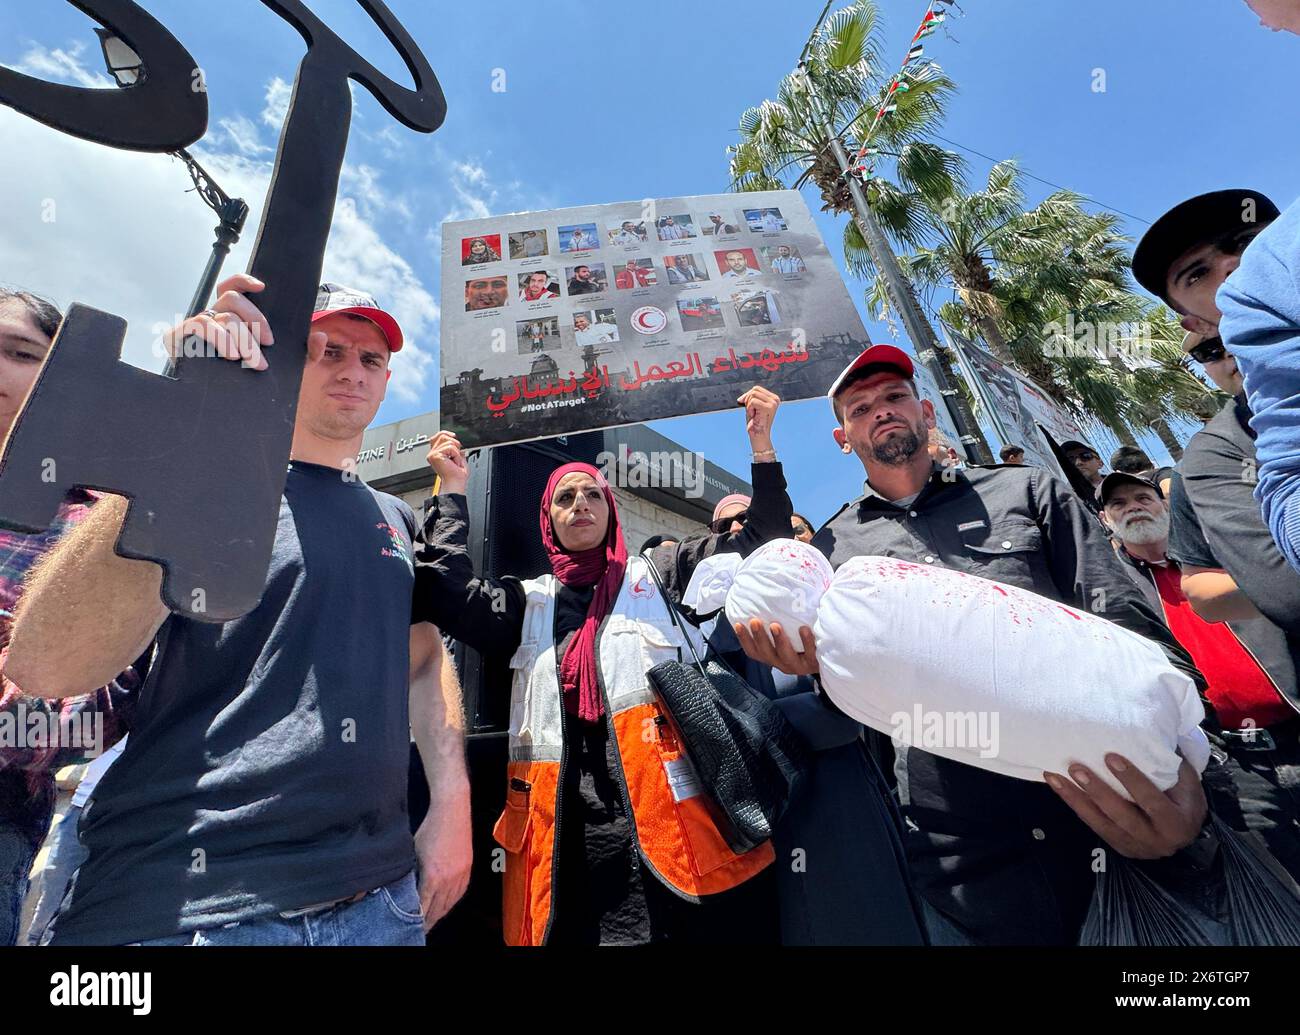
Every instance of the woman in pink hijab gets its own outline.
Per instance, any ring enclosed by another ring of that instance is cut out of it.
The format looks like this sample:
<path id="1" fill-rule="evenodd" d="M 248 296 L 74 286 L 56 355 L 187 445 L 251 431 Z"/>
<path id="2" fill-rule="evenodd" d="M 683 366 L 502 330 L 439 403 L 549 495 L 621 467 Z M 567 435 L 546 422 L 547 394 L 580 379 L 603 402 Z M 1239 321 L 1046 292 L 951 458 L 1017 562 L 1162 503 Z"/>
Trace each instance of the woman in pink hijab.
<path id="1" fill-rule="evenodd" d="M 685 635 L 673 621 L 650 566 L 652 557 L 671 596 L 677 596 L 697 561 L 719 549 L 752 550 L 768 538 L 789 534 L 790 505 L 779 470 L 770 471 L 741 535 L 706 533 L 629 558 L 614 493 L 597 467 L 568 463 L 552 472 L 539 499 L 539 531 L 551 572 L 535 579 L 480 578 L 468 557 L 467 468 L 456 436 L 444 431 L 431 442 L 430 461 L 444 482 L 416 549 L 422 598 L 433 610 L 420 616 L 488 656 L 509 660 L 511 675 L 506 805 L 492 833 L 503 852 L 503 934 L 508 944 L 639 944 L 653 942 L 773 942 L 778 921 L 766 872 L 774 856 L 770 844 L 735 854 L 714 821 L 716 811 L 682 748 L 679 730 L 645 678 L 650 667 L 668 660 L 691 660 L 686 634 L 703 655 L 702 639 L 687 622 Z"/>
<path id="2" fill-rule="evenodd" d="M 734 493 L 723 497 L 715 506 L 710 524 L 710 530 L 716 533 L 735 533 L 740 531 L 744 524 L 752 501 L 750 496 L 738 493 Z"/>

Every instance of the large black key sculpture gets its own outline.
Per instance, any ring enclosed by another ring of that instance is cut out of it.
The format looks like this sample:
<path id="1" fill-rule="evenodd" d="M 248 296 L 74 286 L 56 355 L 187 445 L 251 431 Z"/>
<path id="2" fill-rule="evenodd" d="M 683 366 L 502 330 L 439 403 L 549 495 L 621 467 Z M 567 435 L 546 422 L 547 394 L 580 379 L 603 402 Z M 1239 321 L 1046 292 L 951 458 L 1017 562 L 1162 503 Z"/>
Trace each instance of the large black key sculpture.
<path id="1" fill-rule="evenodd" d="M 351 120 L 350 78 L 364 85 L 393 117 L 411 129 L 433 133 L 447 114 L 443 93 L 424 55 L 381 0 L 358 0 L 404 60 L 416 87 L 408 90 L 384 76 L 329 29 L 299 0 L 262 0 L 297 29 L 309 46 L 297 74 L 248 271 L 268 286 L 254 298 L 275 336 L 264 373 L 219 358 L 183 358 L 171 377 L 144 371 L 120 361 L 126 323 L 116 316 L 77 303 L 70 306 L 39 376 L 0 454 L 0 522 L 29 532 L 47 528 L 66 493 L 76 485 L 121 494 L 131 500 L 116 551 L 123 556 L 156 562 L 163 567 L 162 600 L 176 613 L 211 622 L 227 621 L 255 608 L 265 583 L 285 480 L 307 338 Z M 70 0 L 73 5 L 116 33 L 140 55 L 145 71 L 137 84 L 118 91 L 68 87 L 0 68 L 0 102 L 61 131 L 110 146 L 162 153 L 192 143 L 207 129 L 207 103 L 193 58 L 161 24 L 131 0 Z"/>

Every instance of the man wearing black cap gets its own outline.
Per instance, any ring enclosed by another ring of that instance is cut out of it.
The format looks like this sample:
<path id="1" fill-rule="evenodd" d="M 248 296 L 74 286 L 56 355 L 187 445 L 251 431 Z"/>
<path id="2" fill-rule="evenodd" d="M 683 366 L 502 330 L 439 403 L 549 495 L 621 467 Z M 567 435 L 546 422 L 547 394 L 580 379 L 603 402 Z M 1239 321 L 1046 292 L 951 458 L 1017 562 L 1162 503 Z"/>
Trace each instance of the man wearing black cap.
<path id="1" fill-rule="evenodd" d="M 1156 642 L 1176 665 L 1203 686 L 1204 681 L 1119 564 L 1099 525 L 1069 486 L 1039 467 L 1003 465 L 958 470 L 938 466 L 926 452 L 927 429 L 934 425 L 934 406 L 918 397 L 908 354 L 890 345 L 873 345 L 845 369 L 827 392 L 839 424 L 832 433 L 841 451 L 857 455 L 867 474 L 864 495 L 840 508 L 812 540 L 836 568 L 855 556 L 880 555 L 946 567 L 1026 589 L 1074 607 L 1089 609 Z M 1099 837 L 1123 855 L 1151 859 L 1167 857 L 1197 839 L 1207 810 L 1200 782 L 1186 763 L 1174 788 L 1162 795 L 1133 765 L 1110 755 L 1109 766 L 1136 799 L 1159 803 L 1154 813 L 1121 798 L 1081 765 L 1068 774 L 1045 774 L 1046 784 L 1020 780 L 954 762 L 914 747 L 899 750 L 894 766 L 908 831 L 905 845 L 916 886 L 923 897 L 932 941 L 942 943 L 1075 944 L 1095 887 L 1092 866 Z M 793 674 L 812 674 L 818 667 L 812 629 L 789 630 L 752 624 L 735 628 L 749 656 Z M 795 653 L 789 641 L 795 634 L 803 638 L 804 654 Z"/>
<path id="2" fill-rule="evenodd" d="M 1210 622 L 1199 616 L 1183 591 L 1180 565 L 1169 556 L 1170 512 L 1158 483 L 1126 473 L 1112 473 L 1104 479 L 1100 492 L 1103 522 L 1111 529 L 1120 559 L 1207 680 L 1206 694 L 1224 731 L 1256 729 L 1261 749 L 1242 750 L 1240 738 L 1211 734 L 1234 761 L 1206 781 L 1218 815 L 1238 829 L 1256 831 L 1293 876 L 1300 880 L 1300 803 L 1277 777 L 1277 761 L 1270 766 L 1262 740 L 1267 730 L 1281 739 L 1297 715 L 1270 674 L 1238 636 L 1239 623 Z M 1265 621 L 1243 623 L 1258 627 Z"/>
<path id="3" fill-rule="evenodd" d="M 1226 391 L 1219 377 L 1229 378 L 1234 399 L 1188 443 L 1179 468 L 1196 511 L 1212 516 L 1216 525 L 1227 516 L 1222 504 L 1231 505 L 1235 519 L 1243 509 L 1242 490 L 1254 490 L 1256 467 L 1255 447 L 1241 378 L 1234 362 L 1229 371 L 1224 360 L 1232 356 L 1232 342 L 1220 340 L 1221 313 L 1215 295 L 1240 265 L 1244 251 L 1259 234 L 1280 215 L 1277 205 L 1262 193 L 1247 189 L 1230 189 L 1203 194 L 1184 201 L 1159 218 L 1138 243 L 1131 264 L 1136 281 L 1181 315 L 1180 325 L 1200 338 L 1185 348 Z M 1215 363 L 1222 371 L 1209 369 Z"/>
<path id="4" fill-rule="evenodd" d="M 1096 503 L 1096 494 L 1104 477 L 1102 460 L 1098 452 L 1090 446 L 1077 440 L 1067 440 L 1061 444 L 1060 448 L 1067 461 L 1072 464 L 1093 491 L 1094 497 L 1092 502 Z"/>
<path id="5" fill-rule="evenodd" d="M 1189 333 L 1182 346 L 1221 390 L 1234 398 L 1188 442 L 1170 490 L 1173 550 L 1184 564 L 1183 588 L 1199 614 L 1211 621 L 1269 615 L 1291 634 L 1291 622 L 1300 647 L 1300 598 L 1283 572 L 1285 562 L 1272 540 L 1253 495 L 1257 479 L 1257 460 L 1243 380 L 1230 349 L 1219 336 L 1218 290 L 1239 265 L 1246 246 L 1279 214 L 1276 204 L 1257 191 L 1238 189 L 1203 194 L 1178 204 L 1153 224 L 1134 250 L 1133 273 L 1140 284 L 1182 315 L 1181 324 Z"/>
<path id="6" fill-rule="evenodd" d="M 435 627 L 413 617 L 415 516 L 407 504 L 358 480 L 353 467 L 364 431 L 384 398 L 391 356 L 404 344 L 398 322 L 364 293 L 322 284 L 307 341 L 273 343 L 271 329 L 253 300 L 265 285 L 241 274 L 224 282 L 214 307 L 179 327 L 168 340 L 195 333 L 218 358 L 242 363 L 250 380 L 267 368 L 276 347 L 306 349 L 291 454 L 265 590 L 252 612 L 219 625 L 168 611 L 160 599 L 161 570 L 153 563 L 120 557 L 114 550 L 128 501 L 109 496 L 50 555 L 29 581 L 15 619 L 6 676 L 44 696 L 64 697 L 89 689 L 108 666 L 116 672 L 156 644 L 126 749 L 98 785 L 78 828 L 89 854 L 53 927 L 53 944 L 424 944 L 424 932 L 465 892 L 471 858 L 468 790 L 458 690 Z M 406 807 L 411 737 L 415 737 L 433 802 L 413 839 Z"/>
<path id="7" fill-rule="evenodd" d="M 1258 778 L 1258 786 L 1240 789 L 1245 821 L 1265 835 L 1300 805 L 1300 577 L 1287 563 L 1270 534 L 1255 497 L 1257 456 L 1243 380 L 1230 345 L 1220 338 L 1217 292 L 1238 268 L 1246 246 L 1279 215 L 1276 204 L 1254 190 L 1234 190 L 1202 195 L 1177 206 L 1154 224 L 1135 250 L 1133 269 L 1139 283 L 1183 315 L 1182 325 L 1190 331 L 1182 346 L 1219 388 L 1234 398 L 1188 442 L 1170 490 L 1171 523 L 1169 553 L 1182 567 L 1181 587 L 1196 614 L 1207 622 L 1226 623 L 1271 681 L 1290 710 L 1243 716 L 1241 726 L 1226 725 L 1221 735 L 1234 761 Z"/>
<path id="8" fill-rule="evenodd" d="M 1118 473 L 1109 475 L 1102 485 L 1103 520 L 1112 530 L 1120 558 L 1209 682 L 1206 692 L 1224 732 L 1212 736 L 1233 759 L 1206 782 L 1218 815 L 1237 829 L 1256 832 L 1293 876 L 1300 880 L 1300 800 L 1290 788 L 1300 779 L 1292 752 L 1296 712 L 1263 662 L 1277 656 L 1277 630 L 1260 645 L 1258 634 L 1270 631 L 1264 618 L 1233 623 L 1205 621 L 1183 592 L 1180 565 L 1169 556 L 1169 511 L 1159 487 L 1137 477 Z M 1283 665 L 1290 678 L 1294 697 L 1294 669 Z"/>
<path id="9" fill-rule="evenodd" d="M 1170 487 L 1175 524 L 1183 517 L 1176 497 L 1185 490 L 1199 524 L 1235 540 L 1227 555 L 1239 554 L 1251 565 L 1261 556 L 1258 530 L 1266 531 L 1252 495 L 1256 479 L 1256 456 L 1242 380 L 1231 354 L 1231 344 L 1220 340 L 1221 313 L 1216 300 L 1217 291 L 1237 268 L 1248 245 L 1280 214 L 1276 205 L 1265 194 L 1249 189 L 1229 189 L 1202 194 L 1182 202 L 1160 217 L 1139 241 L 1131 265 L 1138 283 L 1181 315 L 1180 325 L 1198 338 L 1184 341 L 1184 348 L 1234 400 L 1189 441 L 1179 465 L 1183 485 Z M 1188 595 L 1195 602 L 1196 596 L 1189 588 Z"/>
<path id="10" fill-rule="evenodd" d="M 1276 205 L 1264 194 L 1243 188 L 1206 193 L 1180 203 L 1156 221 L 1143 236 L 1133 254 L 1132 268 L 1136 281 L 1180 314 L 1183 328 L 1206 335 L 1218 334 L 1220 312 L 1214 297 L 1224 280 L 1238 267 L 1242 253 L 1254 238 L 1280 214 Z"/>

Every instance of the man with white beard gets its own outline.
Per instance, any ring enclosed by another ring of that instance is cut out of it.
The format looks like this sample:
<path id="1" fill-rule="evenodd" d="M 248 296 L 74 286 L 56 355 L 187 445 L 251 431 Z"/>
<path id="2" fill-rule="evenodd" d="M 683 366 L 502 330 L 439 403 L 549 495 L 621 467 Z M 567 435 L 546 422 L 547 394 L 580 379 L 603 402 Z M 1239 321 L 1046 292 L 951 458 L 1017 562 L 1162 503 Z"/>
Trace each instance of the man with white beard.
<path id="1" fill-rule="evenodd" d="M 1219 741 L 1232 759 L 1218 782 L 1207 779 L 1206 788 L 1217 813 L 1237 829 L 1259 832 L 1276 858 L 1300 881 L 1300 811 L 1287 774 L 1292 768 L 1269 756 L 1281 745 L 1268 746 L 1272 727 L 1284 728 L 1296 715 L 1273 679 L 1244 646 L 1227 622 L 1208 622 L 1197 615 L 1181 587 L 1182 576 L 1178 563 L 1167 556 L 1171 512 L 1158 486 L 1139 476 L 1117 472 L 1107 475 L 1099 489 L 1103 520 L 1113 533 L 1117 554 L 1130 574 L 1207 680 L 1206 694 L 1224 731 L 1253 730 L 1257 742 Z"/>

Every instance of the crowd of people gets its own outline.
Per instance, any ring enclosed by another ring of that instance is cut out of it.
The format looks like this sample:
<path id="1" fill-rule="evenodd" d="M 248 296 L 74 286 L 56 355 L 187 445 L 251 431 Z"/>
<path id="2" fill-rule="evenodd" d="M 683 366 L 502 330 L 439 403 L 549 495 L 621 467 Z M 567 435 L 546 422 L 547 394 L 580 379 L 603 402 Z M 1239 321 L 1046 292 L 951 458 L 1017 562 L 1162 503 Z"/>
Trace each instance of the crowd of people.
<path id="1" fill-rule="evenodd" d="M 496 823 L 504 942 L 514 945 L 715 944 L 1076 944 L 1095 897 L 1098 850 L 1136 861 L 1157 880 L 1215 879 L 1212 813 L 1300 879 L 1300 492 L 1298 215 L 1252 190 L 1224 190 L 1183 201 L 1150 227 L 1132 259 L 1136 281 L 1182 316 L 1187 355 L 1230 400 L 1189 442 L 1175 470 L 1128 446 L 1108 459 L 1083 441 L 1062 442 L 1058 458 L 1078 473 L 1073 486 L 1006 442 L 995 465 L 967 464 L 941 437 L 903 349 L 876 343 L 857 356 L 827 389 L 836 448 L 863 466 L 864 490 L 819 526 L 794 510 L 772 435 L 781 399 L 760 385 L 738 397 L 752 456 L 752 495 L 722 498 L 706 531 L 626 547 L 613 487 L 588 463 L 558 466 L 538 501 L 538 533 L 551 570 L 539 577 L 475 571 L 469 547 L 468 460 L 454 433 L 438 433 L 427 457 L 440 482 L 423 515 L 346 473 L 385 392 L 402 331 L 374 298 L 325 284 L 316 301 L 273 555 L 261 601 L 248 615 L 217 625 L 172 613 L 160 602 L 160 568 L 114 552 L 128 503 L 111 494 L 75 489 L 46 533 L 0 532 L 0 716 L 35 716 L 53 730 L 88 715 L 101 725 L 93 746 L 50 737 L 0 747 L 0 944 L 419 944 L 467 890 L 473 856 L 462 694 L 444 640 L 456 640 L 509 667 L 509 678 L 484 689 L 510 703 L 505 805 Z M 1107 756 L 1115 786 L 1079 763 L 1033 782 L 974 767 L 869 730 L 841 713 L 821 691 L 814 631 L 695 613 L 682 598 L 701 562 L 787 538 L 810 543 L 836 568 L 859 556 L 885 556 L 973 575 L 1099 615 L 1147 639 L 1201 691 L 1213 755 L 1202 773 L 1184 761 L 1176 785 L 1163 790 L 1125 757 Z M 684 653 L 713 653 L 774 704 L 811 749 L 805 787 L 768 842 L 744 848 L 727 838 L 668 706 L 654 694 L 646 672 Z M 275 340 L 255 302 L 265 285 L 242 274 L 222 283 L 212 306 L 166 336 L 173 350 L 189 335 L 257 377 Z M 60 312 L 35 294 L 0 292 L 0 433 L 12 424 L 58 328 Z M 56 829 L 54 773 L 106 750 Z M 416 745 L 431 803 L 415 825 L 406 814 L 410 744 Z M 30 871 L 50 837 L 35 921 L 20 930 Z"/>

